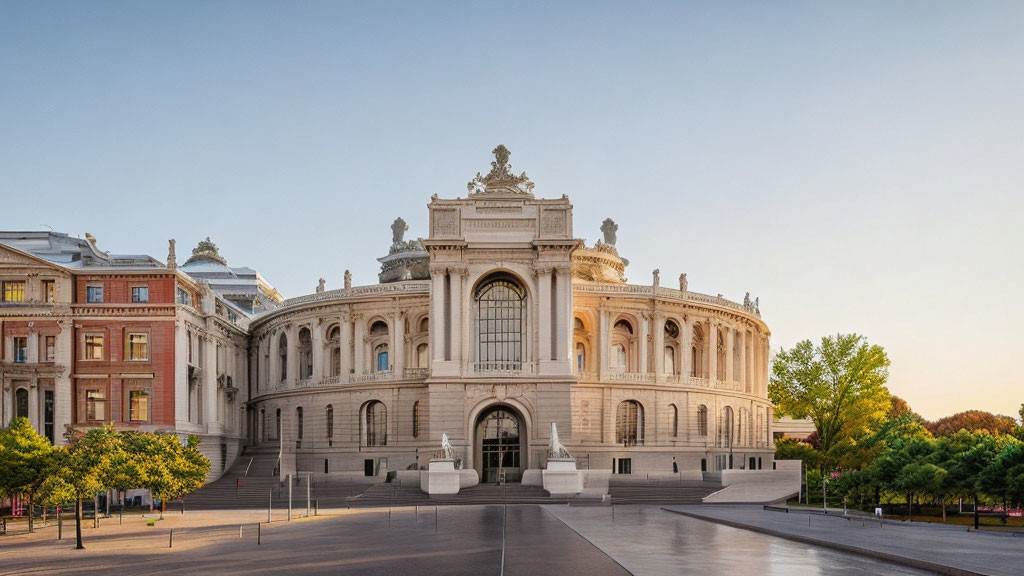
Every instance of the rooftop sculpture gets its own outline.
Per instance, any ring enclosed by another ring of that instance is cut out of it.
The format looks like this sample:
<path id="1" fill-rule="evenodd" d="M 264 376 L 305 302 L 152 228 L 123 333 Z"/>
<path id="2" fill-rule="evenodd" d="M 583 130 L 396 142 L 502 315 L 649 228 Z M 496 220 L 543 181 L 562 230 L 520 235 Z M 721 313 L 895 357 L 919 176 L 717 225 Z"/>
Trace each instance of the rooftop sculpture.
<path id="1" fill-rule="evenodd" d="M 496 158 L 491 163 L 492 168 L 487 175 L 483 176 L 478 172 L 474 179 L 467 183 L 467 189 L 470 195 L 474 195 L 486 193 L 505 192 L 525 195 L 531 197 L 534 184 L 527 176 L 525 172 L 517 176 L 511 172 L 511 167 L 508 161 L 511 152 L 503 145 L 498 145 L 492 152 Z"/>

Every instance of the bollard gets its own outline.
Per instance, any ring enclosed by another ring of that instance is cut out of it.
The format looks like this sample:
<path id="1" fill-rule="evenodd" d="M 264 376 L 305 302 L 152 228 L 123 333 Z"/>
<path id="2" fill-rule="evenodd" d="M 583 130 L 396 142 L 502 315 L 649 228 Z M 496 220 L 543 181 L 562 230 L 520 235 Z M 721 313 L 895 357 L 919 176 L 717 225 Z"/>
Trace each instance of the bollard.
<path id="1" fill-rule="evenodd" d="M 0 531 L 0 535 L 1 534 L 7 535 L 7 519 L 3 517 L 2 522 L 2 531 Z"/>
<path id="2" fill-rule="evenodd" d="M 436 505 L 435 507 L 435 534 L 437 533 L 438 529 L 438 510 Z"/>
<path id="3" fill-rule="evenodd" d="M 292 476 L 290 473 L 288 476 L 288 511 L 287 520 L 291 522 L 292 516 L 292 499 L 293 491 Z"/>
<path id="4" fill-rule="evenodd" d="M 169 534 L 169 548 L 173 548 L 173 529 L 170 529 Z"/>
<path id="5" fill-rule="evenodd" d="M 319 508 L 318 504 L 318 500 L 317 498 L 314 502 L 315 507 L 314 510 L 314 515 L 317 516 L 318 516 L 318 508 Z"/>
<path id="6" fill-rule="evenodd" d="M 258 523 L 258 540 L 257 542 L 258 546 L 261 545 L 261 525 L 262 524 Z"/>
<path id="7" fill-rule="evenodd" d="M 57 509 L 58 531 L 58 540 L 62 540 L 62 518 L 61 509 L 59 506 Z"/>
<path id="8" fill-rule="evenodd" d="M 268 505 L 268 522 L 269 524 L 272 520 L 272 497 L 273 489 L 271 488 L 269 492 Z"/>
<path id="9" fill-rule="evenodd" d="M 309 518 L 311 511 L 311 493 L 310 489 L 311 479 L 311 475 L 307 475 L 307 504 L 306 517 Z"/>
<path id="10" fill-rule="evenodd" d="M 242 539 L 243 537 L 243 526 L 241 525 L 239 525 L 239 539 Z"/>

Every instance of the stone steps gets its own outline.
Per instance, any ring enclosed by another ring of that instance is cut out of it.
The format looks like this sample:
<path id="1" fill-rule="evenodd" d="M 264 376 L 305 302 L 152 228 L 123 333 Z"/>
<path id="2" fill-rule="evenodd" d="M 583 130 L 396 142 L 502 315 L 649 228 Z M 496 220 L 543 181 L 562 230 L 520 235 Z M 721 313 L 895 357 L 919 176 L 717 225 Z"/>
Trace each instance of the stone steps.
<path id="1" fill-rule="evenodd" d="M 700 504 L 704 497 L 721 489 L 722 485 L 712 482 L 690 481 L 688 482 L 655 482 L 643 484 L 633 483 L 611 483 L 609 487 L 609 493 L 612 504 Z"/>

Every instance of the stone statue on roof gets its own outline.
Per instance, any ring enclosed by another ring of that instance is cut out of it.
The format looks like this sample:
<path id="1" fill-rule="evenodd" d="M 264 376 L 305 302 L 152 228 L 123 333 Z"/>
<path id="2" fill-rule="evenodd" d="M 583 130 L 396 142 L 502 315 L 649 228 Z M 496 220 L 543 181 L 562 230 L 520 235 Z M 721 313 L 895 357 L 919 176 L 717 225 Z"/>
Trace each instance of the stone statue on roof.
<path id="1" fill-rule="evenodd" d="M 323 293 L 325 290 L 325 279 L 321 277 L 319 280 L 316 290 L 317 293 Z"/>
<path id="2" fill-rule="evenodd" d="M 616 245 L 618 225 L 610 218 L 606 218 L 601 226 L 601 230 L 604 236 L 604 243 L 612 246 Z"/>
<path id="3" fill-rule="evenodd" d="M 400 217 L 395 219 L 391 227 L 393 234 L 393 244 L 397 245 L 404 242 L 404 235 L 408 230 L 409 228 L 406 222 Z"/>
<path id="4" fill-rule="evenodd" d="M 749 292 L 746 292 L 744 297 L 743 306 L 748 309 L 752 309 L 752 303 Z"/>
<path id="5" fill-rule="evenodd" d="M 199 242 L 196 248 L 193 248 L 192 255 L 186 263 L 187 264 L 199 259 L 207 259 L 212 260 L 226 266 L 226 260 L 220 256 L 219 251 L 215 243 L 212 242 L 208 235 L 205 240 Z"/>
<path id="6" fill-rule="evenodd" d="M 344 289 L 350 289 L 352 286 L 352 276 L 349 270 L 346 269 L 344 273 Z"/>
<path id="7" fill-rule="evenodd" d="M 510 151 L 503 145 L 498 145 L 492 152 L 496 159 L 491 162 L 491 170 L 485 177 L 478 172 L 474 178 L 467 185 L 467 189 L 470 195 L 501 191 L 522 194 L 532 197 L 534 184 L 527 176 L 525 171 L 520 175 L 515 175 L 512 171 L 509 163 Z"/>
<path id="8" fill-rule="evenodd" d="M 176 241 L 173 239 L 169 239 L 169 248 L 167 262 L 167 268 L 172 270 L 177 268 L 176 260 L 175 247 Z"/>
<path id="9" fill-rule="evenodd" d="M 686 293 L 688 289 L 688 282 L 686 273 L 682 273 L 679 277 L 679 284 L 680 288 L 679 288 L 681 292 Z"/>
<path id="10" fill-rule="evenodd" d="M 653 274 L 653 286 L 657 288 L 660 284 L 660 269 L 654 269 Z"/>

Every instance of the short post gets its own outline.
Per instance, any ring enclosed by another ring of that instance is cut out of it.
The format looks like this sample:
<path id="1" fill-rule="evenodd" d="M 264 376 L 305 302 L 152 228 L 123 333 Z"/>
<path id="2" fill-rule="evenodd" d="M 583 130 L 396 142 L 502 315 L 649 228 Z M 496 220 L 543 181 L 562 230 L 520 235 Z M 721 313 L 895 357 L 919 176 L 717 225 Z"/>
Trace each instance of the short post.
<path id="1" fill-rule="evenodd" d="M 436 505 L 435 507 L 435 534 L 437 533 L 438 529 L 438 509 Z"/>
<path id="2" fill-rule="evenodd" d="M 57 510 L 58 533 L 58 540 L 62 540 L 62 518 L 61 509 L 58 505 Z"/>
<path id="3" fill-rule="evenodd" d="M 262 524 L 258 522 L 258 528 L 257 533 L 258 531 L 258 537 L 257 542 L 258 546 L 261 545 L 261 528 Z"/>
<path id="4" fill-rule="evenodd" d="M 182 496 L 181 503 L 181 514 L 184 515 L 185 513 L 185 496 Z"/>
<path id="5" fill-rule="evenodd" d="M 243 526 L 241 525 L 239 525 L 239 539 L 242 539 L 243 537 Z"/>
<path id="6" fill-rule="evenodd" d="M 271 488 L 269 492 L 268 505 L 268 522 L 269 524 L 272 520 L 272 499 L 273 489 Z"/>
<path id="7" fill-rule="evenodd" d="M 7 533 L 7 521 L 6 517 L 2 517 L 2 522 L 0 522 L 0 527 L 2 527 L 2 530 L 0 530 L 0 534 L 2 534 L 6 535 Z"/>
<path id="8" fill-rule="evenodd" d="M 288 509 L 287 520 L 291 522 L 292 516 L 292 501 L 293 491 L 292 476 L 290 473 L 288 476 Z"/>
<path id="9" fill-rule="evenodd" d="M 99 528 L 99 514 L 98 516 L 99 508 L 99 501 L 98 496 L 94 496 L 94 500 L 93 519 L 94 528 Z"/>
<path id="10" fill-rule="evenodd" d="M 317 516 L 318 516 L 318 500 L 317 498 L 314 502 L 315 507 L 314 510 L 314 515 Z"/>
<path id="11" fill-rule="evenodd" d="M 307 474 L 307 504 L 306 517 L 308 518 L 311 513 L 311 490 L 310 486 L 311 482 L 311 475 Z"/>
<path id="12" fill-rule="evenodd" d="M 173 529 L 170 529 L 169 534 L 169 548 L 172 548 L 173 546 Z"/>

